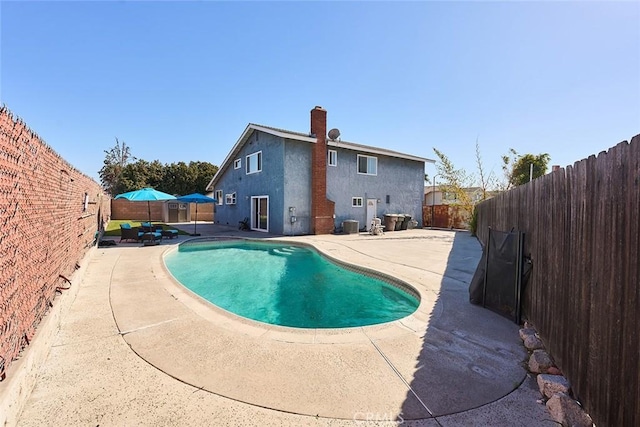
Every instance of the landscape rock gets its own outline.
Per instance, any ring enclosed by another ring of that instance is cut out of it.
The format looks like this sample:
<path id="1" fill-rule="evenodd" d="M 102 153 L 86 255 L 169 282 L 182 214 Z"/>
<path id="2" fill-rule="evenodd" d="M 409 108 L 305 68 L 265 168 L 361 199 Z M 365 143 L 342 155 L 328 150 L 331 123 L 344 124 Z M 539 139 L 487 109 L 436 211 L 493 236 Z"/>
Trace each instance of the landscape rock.
<path id="1" fill-rule="evenodd" d="M 531 328 L 521 328 L 519 331 L 520 338 L 524 341 L 527 337 L 531 336 L 535 336 L 536 332 L 535 329 Z"/>
<path id="2" fill-rule="evenodd" d="M 534 334 L 535 335 L 530 335 L 524 338 L 524 346 L 529 350 L 533 350 L 542 349 L 545 347 L 544 346 L 541 340 Z"/>
<path id="3" fill-rule="evenodd" d="M 591 418 L 582 408 L 579 404 L 565 393 L 557 393 L 548 400 L 546 404 L 550 414 L 555 421 L 563 426 L 580 427 L 592 427 L 593 423 Z"/>
<path id="4" fill-rule="evenodd" d="M 547 398 L 551 398 L 554 394 L 559 393 L 568 393 L 570 388 L 570 384 L 568 380 L 564 377 L 560 375 L 541 374 L 537 376 L 537 381 L 539 389 L 542 395 Z"/>
<path id="5" fill-rule="evenodd" d="M 562 373 L 560 369 L 555 366 L 553 366 L 549 368 L 548 367 L 547 374 L 554 375 L 562 375 Z"/>
<path id="6" fill-rule="evenodd" d="M 538 374 L 543 373 L 547 373 L 550 367 L 554 366 L 553 362 L 548 354 L 545 350 L 534 350 L 530 357 L 528 365 L 530 372 Z"/>

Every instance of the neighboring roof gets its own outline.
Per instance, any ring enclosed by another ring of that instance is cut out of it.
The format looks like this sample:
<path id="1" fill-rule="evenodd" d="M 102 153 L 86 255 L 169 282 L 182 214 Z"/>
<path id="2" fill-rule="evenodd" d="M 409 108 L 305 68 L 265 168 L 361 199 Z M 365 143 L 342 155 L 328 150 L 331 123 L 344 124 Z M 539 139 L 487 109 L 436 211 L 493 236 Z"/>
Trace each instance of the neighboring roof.
<path id="1" fill-rule="evenodd" d="M 249 123 L 242 134 L 225 159 L 215 175 L 207 186 L 205 190 L 212 191 L 217 178 L 223 174 L 230 165 L 249 138 L 255 131 L 260 131 L 269 134 L 287 139 L 313 143 L 317 141 L 315 136 L 308 133 L 304 133 L 291 131 L 273 127 Z M 420 157 L 380 148 L 363 145 L 339 140 L 337 141 L 327 139 L 327 146 L 381 155 L 429 163 L 435 163 L 435 160 Z"/>

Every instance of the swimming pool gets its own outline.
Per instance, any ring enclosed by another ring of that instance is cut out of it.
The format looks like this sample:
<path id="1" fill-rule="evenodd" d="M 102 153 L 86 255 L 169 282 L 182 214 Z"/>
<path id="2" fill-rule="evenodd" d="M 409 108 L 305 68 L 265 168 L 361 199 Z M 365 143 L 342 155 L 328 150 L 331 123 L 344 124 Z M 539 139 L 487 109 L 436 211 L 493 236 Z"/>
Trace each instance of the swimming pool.
<path id="1" fill-rule="evenodd" d="M 362 269 L 360 273 L 352 268 L 332 262 L 310 247 L 284 242 L 272 242 L 241 240 L 204 241 L 197 240 L 184 243 L 164 257 L 165 264 L 173 276 L 187 288 L 203 298 L 224 309 L 241 316 L 258 321 L 277 325 L 302 328 L 338 328 L 370 325 L 388 322 L 408 316 L 416 310 L 419 304 L 419 294 L 406 284 L 383 275 Z"/>

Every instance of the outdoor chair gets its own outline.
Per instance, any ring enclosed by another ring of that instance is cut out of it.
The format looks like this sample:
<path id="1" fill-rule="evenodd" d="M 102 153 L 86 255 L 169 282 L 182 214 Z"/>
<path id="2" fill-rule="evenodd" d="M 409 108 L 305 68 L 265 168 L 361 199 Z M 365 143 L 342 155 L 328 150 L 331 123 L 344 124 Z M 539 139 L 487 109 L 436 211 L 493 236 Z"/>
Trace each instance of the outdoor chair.
<path id="1" fill-rule="evenodd" d="M 127 223 L 124 223 L 120 225 L 121 234 L 120 241 L 121 242 L 124 240 L 131 240 L 140 241 L 143 233 L 139 231 L 138 227 L 131 227 L 131 225 Z"/>
<path id="2" fill-rule="evenodd" d="M 373 218 L 371 222 L 371 226 L 368 232 L 372 235 L 380 235 L 384 234 L 384 227 L 381 223 L 381 219 L 379 218 Z"/>
<path id="3" fill-rule="evenodd" d="M 162 237 L 170 238 L 177 238 L 178 236 L 178 230 L 172 229 L 162 229 L 161 232 Z"/>
<path id="4" fill-rule="evenodd" d="M 158 231 L 154 232 L 148 232 L 144 233 L 140 236 L 140 240 L 142 241 L 145 246 L 150 245 L 154 245 L 159 244 L 162 238 L 162 233 Z"/>
<path id="5" fill-rule="evenodd" d="M 154 225 L 149 222 L 142 222 L 140 227 L 141 231 L 139 234 L 139 240 L 143 242 L 144 245 L 153 245 L 158 244 L 162 237 L 162 225 Z"/>
<path id="6" fill-rule="evenodd" d="M 146 233 L 162 231 L 162 225 L 154 224 L 149 223 L 151 222 L 142 222 L 141 225 L 142 232 Z"/>
<path id="7" fill-rule="evenodd" d="M 239 229 L 242 230 L 250 230 L 249 221 L 249 217 L 245 217 L 242 221 L 239 221 Z"/>

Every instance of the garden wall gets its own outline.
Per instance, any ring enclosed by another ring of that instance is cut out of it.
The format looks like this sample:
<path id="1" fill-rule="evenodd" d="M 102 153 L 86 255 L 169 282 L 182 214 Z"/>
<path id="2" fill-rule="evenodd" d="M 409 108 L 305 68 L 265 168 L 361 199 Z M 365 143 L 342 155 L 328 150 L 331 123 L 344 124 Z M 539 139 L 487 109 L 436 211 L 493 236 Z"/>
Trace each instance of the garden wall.
<path id="1" fill-rule="evenodd" d="M 477 205 L 478 219 L 477 236 L 486 244 L 489 226 L 500 231 L 519 230 L 525 232 L 525 254 L 530 254 L 533 264 L 532 274 L 523 295 L 523 315 L 535 326 L 556 364 L 570 381 L 573 392 L 598 426 L 636 426 L 640 423 L 640 296 L 640 136 L 636 135 L 629 143 L 625 141 L 607 151 L 541 177 Z"/>
<path id="2" fill-rule="evenodd" d="M 111 219 L 118 220 L 124 220 L 147 221 L 149 218 L 149 210 L 151 215 L 151 221 L 169 222 L 168 217 L 165 212 L 166 209 L 164 201 L 153 201 L 148 204 L 146 202 L 132 201 L 125 199 L 112 199 L 111 204 Z M 214 206 L 212 203 L 198 204 L 197 209 L 197 219 L 196 216 L 196 203 L 190 203 L 191 221 L 207 221 L 212 222 L 214 219 Z"/>
<path id="3" fill-rule="evenodd" d="M 5 378 L 8 368 L 32 339 L 40 322 L 53 304 L 55 297 L 71 286 L 68 279 L 80 265 L 82 259 L 95 244 L 99 232 L 110 216 L 110 199 L 95 181 L 77 170 L 54 151 L 21 120 L 15 118 L 5 106 L 0 111 L 0 381 Z"/>

